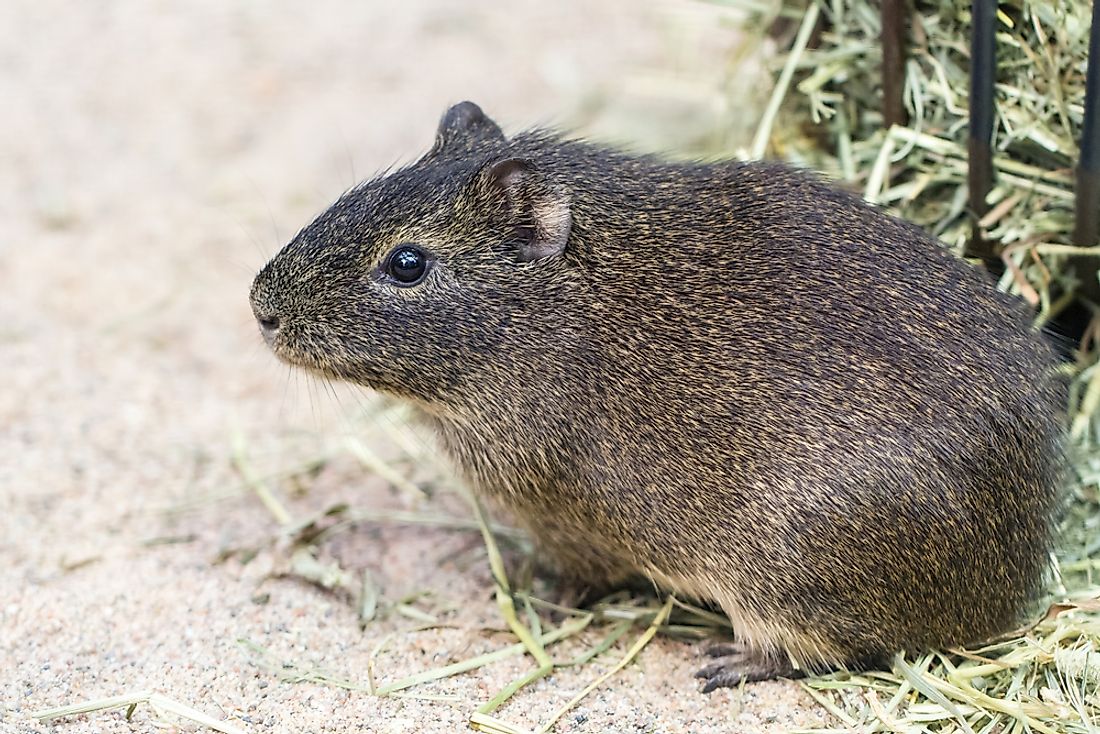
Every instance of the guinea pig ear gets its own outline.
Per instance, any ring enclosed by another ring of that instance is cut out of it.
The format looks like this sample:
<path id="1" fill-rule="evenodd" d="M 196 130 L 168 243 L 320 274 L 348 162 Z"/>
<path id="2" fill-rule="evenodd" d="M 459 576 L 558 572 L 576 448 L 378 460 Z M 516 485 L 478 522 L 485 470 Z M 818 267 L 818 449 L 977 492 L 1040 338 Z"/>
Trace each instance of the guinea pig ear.
<path id="1" fill-rule="evenodd" d="M 563 188 L 547 185 L 531 163 L 521 159 L 506 159 L 491 164 L 483 170 L 482 177 L 498 196 L 503 196 L 511 222 L 515 229 L 518 260 L 525 262 L 556 256 L 564 252 L 572 226 L 572 216 L 569 193 Z"/>
<path id="2" fill-rule="evenodd" d="M 442 117 L 437 130 L 435 142 L 427 157 L 448 154 L 470 152 L 480 144 L 493 141 L 505 143 L 506 139 L 500 127 L 487 116 L 477 104 L 466 100 L 449 108 Z"/>

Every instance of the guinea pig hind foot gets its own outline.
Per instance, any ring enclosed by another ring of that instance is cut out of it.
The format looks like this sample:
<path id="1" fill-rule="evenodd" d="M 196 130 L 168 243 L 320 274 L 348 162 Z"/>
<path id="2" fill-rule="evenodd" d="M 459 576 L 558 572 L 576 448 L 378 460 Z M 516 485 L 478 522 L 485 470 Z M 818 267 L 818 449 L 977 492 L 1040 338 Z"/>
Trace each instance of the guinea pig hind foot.
<path id="1" fill-rule="evenodd" d="M 772 679 L 781 677 L 790 678 L 802 677 L 802 671 L 796 670 L 786 658 L 778 659 L 751 648 L 743 643 L 735 642 L 711 644 L 704 649 L 704 653 L 715 660 L 698 671 L 695 676 L 706 680 L 701 692 L 710 693 L 718 688 L 738 686 L 743 682 L 752 682 Z"/>

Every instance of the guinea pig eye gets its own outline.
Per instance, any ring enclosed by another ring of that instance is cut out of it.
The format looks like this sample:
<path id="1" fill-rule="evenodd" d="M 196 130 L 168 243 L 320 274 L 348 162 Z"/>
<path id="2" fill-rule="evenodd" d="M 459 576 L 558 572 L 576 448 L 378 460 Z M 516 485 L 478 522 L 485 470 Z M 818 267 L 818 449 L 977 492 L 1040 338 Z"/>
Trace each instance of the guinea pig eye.
<path id="1" fill-rule="evenodd" d="M 409 245 L 403 245 L 394 250 L 387 259 L 385 269 L 388 275 L 401 285 L 413 285 L 421 281 L 428 268 L 428 259 L 425 253 L 417 247 Z"/>

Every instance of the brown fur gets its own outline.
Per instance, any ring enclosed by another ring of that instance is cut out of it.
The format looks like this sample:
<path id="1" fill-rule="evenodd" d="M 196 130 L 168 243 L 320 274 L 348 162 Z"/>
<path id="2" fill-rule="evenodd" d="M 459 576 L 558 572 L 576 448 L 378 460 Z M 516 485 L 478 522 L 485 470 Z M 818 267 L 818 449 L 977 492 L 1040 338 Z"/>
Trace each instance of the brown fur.
<path id="1" fill-rule="evenodd" d="M 719 603 L 749 646 L 764 652 L 786 651 L 809 667 L 856 663 L 896 652 L 984 640 L 1015 625 L 1042 587 L 1058 495 L 1061 391 L 1052 350 L 1029 327 L 1028 311 L 921 231 L 795 170 L 773 163 L 669 164 L 535 131 L 507 140 L 476 106 L 465 102 L 445 114 L 434 148 L 417 163 L 354 188 L 299 234 L 256 277 L 251 302 L 278 357 L 328 376 L 353 381 L 411 400 L 474 487 L 511 507 L 570 577 L 583 584 L 614 584 L 638 572 L 670 590 Z M 416 243 L 435 258 L 423 283 L 398 288 L 381 273 L 385 256 L 400 243 Z"/>

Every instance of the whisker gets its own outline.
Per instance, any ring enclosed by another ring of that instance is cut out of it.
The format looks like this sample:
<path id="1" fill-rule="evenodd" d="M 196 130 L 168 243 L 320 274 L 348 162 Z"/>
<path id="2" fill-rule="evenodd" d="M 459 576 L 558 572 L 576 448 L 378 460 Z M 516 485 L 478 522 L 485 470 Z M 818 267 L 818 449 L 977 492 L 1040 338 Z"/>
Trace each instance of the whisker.
<path id="1" fill-rule="evenodd" d="M 264 206 L 267 212 L 269 220 L 276 243 L 276 250 L 284 241 L 282 237 L 273 211 L 270 206 L 269 201 L 254 178 L 246 174 L 246 178 Z M 266 257 L 270 258 L 274 251 L 267 253 Z"/>
<path id="2" fill-rule="evenodd" d="M 293 372 L 293 368 L 288 365 L 285 365 L 286 376 L 279 412 L 280 422 L 285 423 L 286 419 L 287 403 L 289 388 L 291 380 L 291 373 Z"/>

